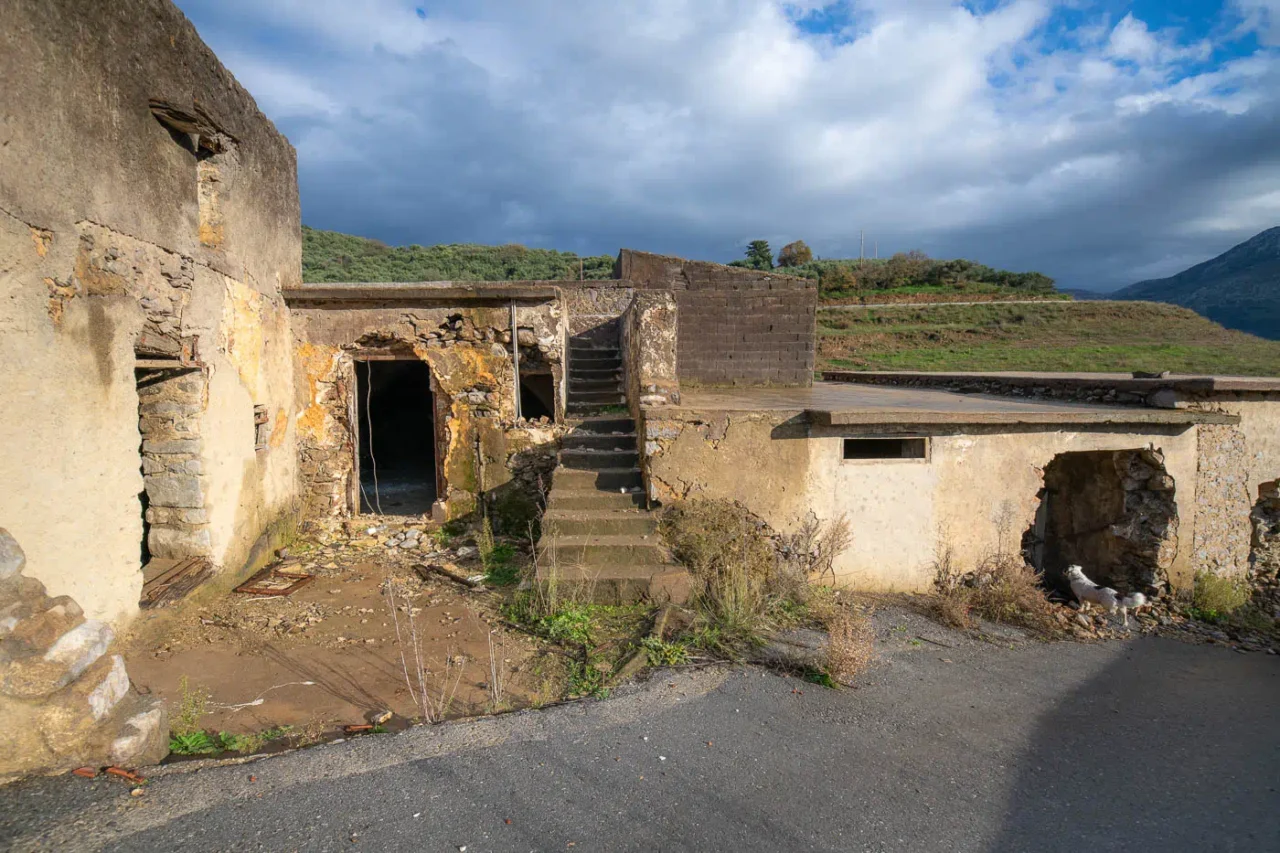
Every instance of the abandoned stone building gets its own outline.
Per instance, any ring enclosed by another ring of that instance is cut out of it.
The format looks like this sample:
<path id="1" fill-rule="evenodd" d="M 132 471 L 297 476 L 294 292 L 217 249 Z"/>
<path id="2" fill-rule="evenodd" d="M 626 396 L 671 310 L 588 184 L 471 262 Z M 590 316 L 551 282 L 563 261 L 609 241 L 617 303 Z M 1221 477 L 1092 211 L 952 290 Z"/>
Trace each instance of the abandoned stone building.
<path id="1" fill-rule="evenodd" d="M 181 569 L 197 580 L 243 578 L 300 528 L 324 534 L 357 514 L 414 515 L 442 521 L 473 517 L 482 501 L 502 532 L 526 537 L 539 517 L 543 551 L 566 577 L 592 578 L 602 595 L 681 596 L 684 580 L 657 538 L 653 510 L 678 499 L 713 496 L 738 500 L 779 531 L 812 516 L 849 519 L 854 543 L 836 564 L 838 582 L 865 589 L 926 590 L 941 557 L 970 565 L 995 549 L 1020 549 L 1049 573 L 1080 561 L 1096 579 L 1131 588 L 1185 587 L 1196 572 L 1277 572 L 1280 380 L 1199 377 L 829 374 L 814 382 L 817 290 L 805 279 L 622 250 L 612 280 L 303 284 L 295 152 L 168 0 L 84 4 L 63 0 L 16 0 L 0 7 L 0 63 L 9 96 L 0 135 L 0 426 L 0 716 L 37 721 L 0 729 L 44 738 L 18 772 L 71 764 L 90 753 L 126 760 L 155 753 L 164 715 L 134 697 L 110 643 L 146 603 L 147 582 Z"/>

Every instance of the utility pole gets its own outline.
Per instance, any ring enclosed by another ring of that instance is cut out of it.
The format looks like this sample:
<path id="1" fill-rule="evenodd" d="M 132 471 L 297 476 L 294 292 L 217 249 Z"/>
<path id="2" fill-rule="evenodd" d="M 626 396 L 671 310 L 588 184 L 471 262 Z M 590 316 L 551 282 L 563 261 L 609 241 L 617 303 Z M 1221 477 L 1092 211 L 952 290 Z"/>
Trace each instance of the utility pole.
<path id="1" fill-rule="evenodd" d="M 859 266 L 861 269 L 864 265 L 865 245 L 865 231 L 860 229 L 860 245 Z"/>
<path id="2" fill-rule="evenodd" d="M 878 238 L 873 242 L 874 250 L 874 256 L 878 261 Z"/>
<path id="3" fill-rule="evenodd" d="M 580 281 L 584 281 L 583 260 L 580 256 L 579 262 L 580 268 Z"/>

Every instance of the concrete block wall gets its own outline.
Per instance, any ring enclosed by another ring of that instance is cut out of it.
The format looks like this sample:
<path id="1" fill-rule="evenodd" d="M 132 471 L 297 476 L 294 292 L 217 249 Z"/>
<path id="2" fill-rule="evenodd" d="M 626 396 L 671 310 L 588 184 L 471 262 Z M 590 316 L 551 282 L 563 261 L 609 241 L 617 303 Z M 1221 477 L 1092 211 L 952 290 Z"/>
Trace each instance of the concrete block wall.
<path id="1" fill-rule="evenodd" d="M 812 281 L 752 270 L 623 250 L 615 273 L 641 291 L 647 289 L 670 289 L 675 295 L 681 325 L 678 346 L 679 379 L 684 384 L 756 386 L 768 385 L 811 386 L 815 361 L 817 289 Z"/>

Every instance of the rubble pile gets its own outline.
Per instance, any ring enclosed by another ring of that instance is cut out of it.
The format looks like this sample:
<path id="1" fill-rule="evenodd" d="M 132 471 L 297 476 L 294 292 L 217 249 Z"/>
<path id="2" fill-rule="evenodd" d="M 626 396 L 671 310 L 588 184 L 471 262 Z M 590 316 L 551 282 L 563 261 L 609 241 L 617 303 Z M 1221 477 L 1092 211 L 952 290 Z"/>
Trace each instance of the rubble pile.
<path id="1" fill-rule="evenodd" d="M 0 528 L 0 717 L 5 723 L 0 730 L 0 782 L 30 774 L 55 772 L 83 766 L 138 765 L 158 762 L 169 750 L 166 712 L 157 702 L 134 692 L 122 656 L 113 653 L 114 633 L 106 623 L 86 618 L 79 606 L 67 596 L 49 597 L 42 583 L 24 575 L 25 554 L 7 530 Z"/>

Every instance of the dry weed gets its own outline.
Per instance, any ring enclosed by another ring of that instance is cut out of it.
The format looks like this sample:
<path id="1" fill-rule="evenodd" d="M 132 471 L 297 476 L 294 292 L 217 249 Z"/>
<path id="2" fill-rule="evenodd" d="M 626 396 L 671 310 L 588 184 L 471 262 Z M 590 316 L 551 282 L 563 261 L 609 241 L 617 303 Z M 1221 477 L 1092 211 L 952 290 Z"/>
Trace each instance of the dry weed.
<path id="1" fill-rule="evenodd" d="M 1059 628 L 1053 614 L 1053 606 L 1045 596 L 1039 573 L 1018 554 L 1010 552 L 1002 547 L 982 558 L 974 569 L 964 572 L 957 563 L 949 544 L 940 550 L 934 562 L 934 588 L 936 594 L 927 607 L 928 613 L 942 624 L 959 629 L 974 628 L 975 617 L 1019 626 L 1042 633 L 1052 633 Z"/>
<path id="2" fill-rule="evenodd" d="M 837 557 L 847 549 L 853 540 L 852 531 L 847 516 L 843 514 L 828 522 L 822 522 L 815 514 L 811 513 L 801 521 L 793 532 L 779 537 L 778 552 L 785 569 L 802 580 L 835 581 L 834 563 Z"/>
<path id="3" fill-rule="evenodd" d="M 971 604 L 974 612 L 985 619 L 1016 625 L 1036 631 L 1050 633 L 1056 630 L 1057 626 L 1052 605 L 1045 596 L 1040 574 L 1019 556 L 1004 554 L 990 555 L 980 562 L 975 574 L 975 585 L 972 591 Z"/>
<path id="4" fill-rule="evenodd" d="M 846 608 L 839 608 L 828 615 L 823 621 L 828 634 L 828 644 L 826 650 L 826 672 L 834 681 L 848 686 L 868 667 L 874 658 L 874 632 L 870 620 L 866 615 L 853 612 Z"/>
<path id="5" fill-rule="evenodd" d="M 779 575 L 774 546 L 765 526 L 753 518 L 743 507 L 726 500 L 693 500 L 671 507 L 661 516 L 660 531 L 677 558 L 689 569 L 694 581 L 694 604 L 704 622 L 715 629 L 717 651 L 733 654 L 747 646 L 758 644 L 770 625 L 769 613 L 775 597 L 771 584 Z"/>

